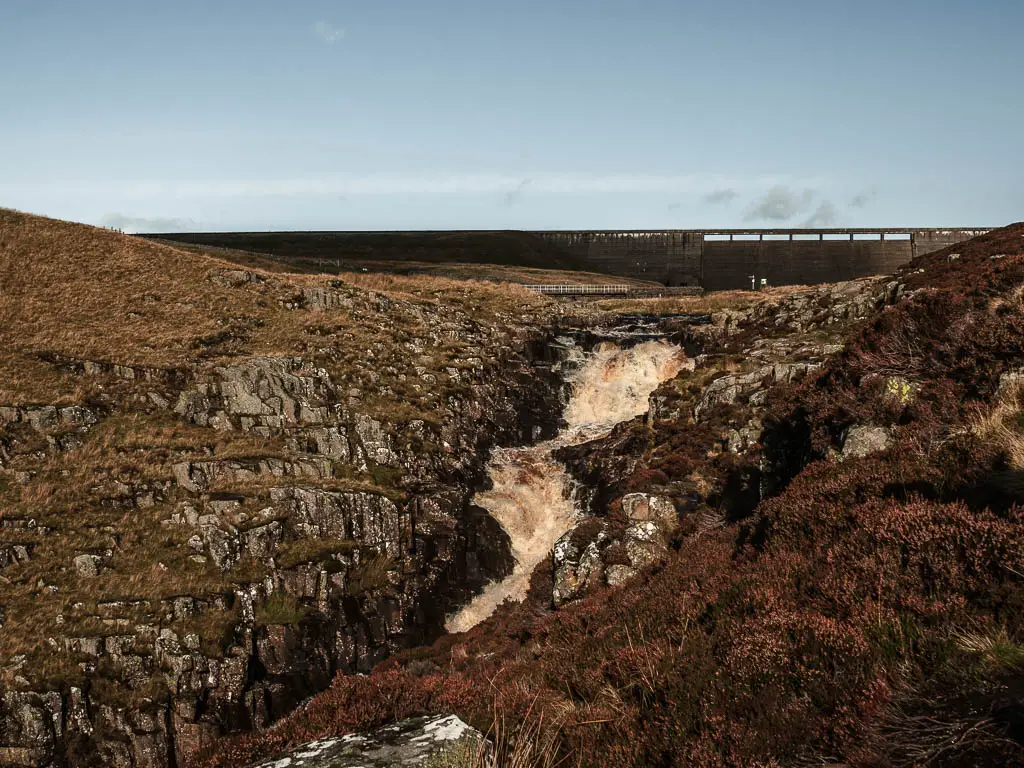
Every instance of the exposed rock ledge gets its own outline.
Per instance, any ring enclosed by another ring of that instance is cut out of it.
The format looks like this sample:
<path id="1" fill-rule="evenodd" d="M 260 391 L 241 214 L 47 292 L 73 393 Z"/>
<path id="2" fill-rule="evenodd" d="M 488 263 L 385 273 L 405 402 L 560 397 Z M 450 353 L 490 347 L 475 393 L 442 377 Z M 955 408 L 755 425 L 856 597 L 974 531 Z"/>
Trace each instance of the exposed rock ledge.
<path id="1" fill-rule="evenodd" d="M 160 418 L 236 439 L 275 441 L 272 455 L 217 456 L 163 450 L 164 476 L 116 479 L 89 489 L 103 509 L 146 510 L 166 534 L 187 543 L 186 558 L 201 574 L 224 573 L 223 589 L 170 596 L 119 596 L 70 604 L 43 638 L 54 659 L 68 658 L 73 682 L 37 683 L 27 654 L 0 667 L 0 766 L 101 765 L 129 768 L 180 766 L 219 734 L 264 727 L 330 681 L 334 673 L 365 671 L 398 649 L 430 641 L 441 632 L 446 608 L 510 567 L 507 542 L 468 506 L 494 443 L 517 444 L 553 430 L 559 409 L 560 381 L 547 367 L 533 365 L 529 350 L 544 339 L 540 330 L 519 328 L 489 349 L 490 365 L 478 364 L 446 401 L 431 422 L 410 420 L 397 427 L 363 411 L 363 404 L 321 368 L 298 357 L 251 357 L 229 365 L 199 367 L 172 380 L 125 376 L 125 398 L 108 401 L 101 413 L 77 407 L 0 408 L 0 470 L 18 484 L 34 483 L 47 460 L 80 445 L 109 418 Z M 72 587 L 118 576 L 123 550 L 115 533 L 102 531 L 104 546 L 86 551 L 70 549 L 55 569 Z M 0 518 L 14 539 L 0 547 L 0 567 L 10 575 L 33 557 L 33 547 L 66 533 L 52 531 L 43 510 L 30 516 Z M 126 704 L 102 697 L 99 681 L 136 698 Z M 436 732 L 440 724 L 410 724 L 408 744 L 421 744 L 412 737 Z M 225 624 L 217 639 L 190 627 L 204 622 Z M 353 742 L 322 750 L 340 760 Z M 366 754 L 358 765 L 417 765 L 421 763 L 370 762 Z M 360 476 L 383 486 L 359 487 Z M 40 581 L 42 595 L 58 589 Z M 380 761 L 390 756 L 381 741 Z"/>

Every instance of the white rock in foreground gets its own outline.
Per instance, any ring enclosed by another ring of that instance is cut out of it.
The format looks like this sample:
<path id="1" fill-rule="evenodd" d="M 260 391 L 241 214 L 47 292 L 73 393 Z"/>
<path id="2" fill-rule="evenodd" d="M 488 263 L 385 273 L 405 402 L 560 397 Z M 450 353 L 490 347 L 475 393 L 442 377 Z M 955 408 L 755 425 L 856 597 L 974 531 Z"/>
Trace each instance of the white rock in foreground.
<path id="1" fill-rule="evenodd" d="M 392 768 L 475 765 L 473 757 L 478 751 L 486 751 L 490 748 L 481 733 L 453 715 L 408 718 L 367 733 L 318 740 L 301 746 L 290 753 L 259 764 L 256 768 Z"/>
<path id="2" fill-rule="evenodd" d="M 841 459 L 854 458 L 861 458 L 869 455 L 887 450 L 891 447 L 893 440 L 892 432 L 889 428 L 874 426 L 855 426 L 850 428 L 845 439 L 840 457 Z"/>

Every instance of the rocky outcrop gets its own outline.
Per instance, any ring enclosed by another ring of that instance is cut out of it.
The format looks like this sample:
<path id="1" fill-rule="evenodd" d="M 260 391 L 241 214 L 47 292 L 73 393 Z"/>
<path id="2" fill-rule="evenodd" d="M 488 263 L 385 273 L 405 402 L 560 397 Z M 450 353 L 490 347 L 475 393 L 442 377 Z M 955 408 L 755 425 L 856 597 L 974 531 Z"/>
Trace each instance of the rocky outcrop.
<path id="1" fill-rule="evenodd" d="M 699 401 L 693 409 L 694 418 L 700 421 L 701 415 L 718 405 L 725 404 L 732 405 L 738 403 L 756 405 L 764 405 L 767 390 L 775 384 L 786 383 L 799 379 L 820 367 L 821 362 L 781 362 L 759 367 L 752 371 L 740 374 L 727 374 L 713 380 L 705 389 Z"/>
<path id="2" fill-rule="evenodd" d="M 74 405 L 70 406 L 40 406 L 18 407 L 6 406 L 0 407 L 0 428 L 11 424 L 24 423 L 39 431 L 43 431 L 57 426 L 74 427 L 87 427 L 95 424 L 98 419 L 97 415 L 88 409 L 81 406 Z"/>
<path id="3" fill-rule="evenodd" d="M 893 439 L 892 430 L 885 427 L 857 425 L 848 429 L 839 459 L 859 458 L 887 450 L 892 445 Z"/>
<path id="4" fill-rule="evenodd" d="M 742 309 L 727 309 L 711 314 L 711 324 L 702 332 L 723 340 L 735 336 L 766 336 L 803 334 L 813 330 L 831 328 L 863 319 L 881 307 L 894 302 L 905 292 L 899 281 L 886 278 L 870 277 L 814 287 L 784 295 L 780 300 L 759 302 Z"/>
<path id="5" fill-rule="evenodd" d="M 211 376 L 196 383 L 195 387 L 181 393 L 174 407 L 175 413 L 191 422 L 221 430 L 237 429 L 252 432 L 268 437 L 274 432 L 287 426 L 304 425 L 321 425 L 342 413 L 339 404 L 341 399 L 326 370 L 295 357 L 257 357 L 229 366 L 214 367 Z"/>
<path id="6" fill-rule="evenodd" d="M 652 394 L 646 421 L 650 434 L 624 424 L 601 440 L 562 450 L 558 454 L 581 486 L 580 495 L 592 516 L 584 519 L 557 543 L 554 554 L 554 601 L 557 606 L 579 598 L 595 587 L 620 585 L 665 559 L 681 519 L 687 535 L 699 535 L 722 526 L 727 518 L 749 512 L 771 485 L 772 465 L 762 449 L 766 407 L 772 389 L 813 376 L 831 356 L 840 352 L 850 326 L 903 295 L 899 282 L 869 278 L 793 292 L 778 299 L 701 316 L 679 316 L 663 319 L 659 327 L 694 354 L 693 363 Z M 854 427 L 848 435 L 842 458 L 883 450 L 890 444 L 889 431 L 871 427 Z M 649 471 L 650 454 L 672 453 L 682 428 L 703 436 L 699 453 L 683 453 L 671 466 L 671 473 Z M 630 492 L 629 482 L 651 489 L 646 492 Z"/>
<path id="7" fill-rule="evenodd" d="M 179 567 L 153 562 L 152 569 L 194 568 L 199 580 L 220 586 L 169 596 L 111 595 L 106 600 L 91 597 L 128 557 L 113 526 L 96 527 L 104 545 L 65 553 L 61 576 L 88 597 L 69 601 L 46 644 L 74 670 L 69 676 L 39 686 L 27 657 L 0 663 L 0 765 L 178 766 L 223 733 L 265 727 L 338 674 L 367 671 L 394 651 L 434 640 L 450 607 L 511 567 L 507 541 L 470 504 L 493 444 L 519 444 L 553 433 L 560 406 L 560 380 L 548 365 L 523 352 L 544 340 L 537 332 L 520 329 L 492 337 L 491 348 L 465 351 L 466 364 L 441 374 L 455 385 L 430 418 L 395 419 L 367 406 L 368 393 L 343 383 L 324 366 L 300 356 L 260 356 L 200 366 L 186 373 L 123 376 L 101 410 L 76 406 L 0 407 L 0 460 L 11 459 L 10 482 L 28 483 L 43 456 L 70 450 L 106 419 L 136 417 L 199 429 L 225 444 L 242 446 L 222 455 L 208 448 L 163 449 L 138 461 L 166 463 L 167 476 L 153 479 L 123 473 L 88 488 L 100 509 L 150 510 L 160 523 L 152 535 L 181 543 Z M 8 536 L 0 541 L 0 578 L 28 560 L 47 533 L 33 518 L 0 517 Z M 312 291 L 296 307 L 345 307 L 345 295 Z M 63 363 L 64 368 L 83 375 L 116 375 L 110 366 Z M 412 727 L 420 736 L 448 727 L 426 721 Z M 0 596 L 0 627 L 6 616 Z"/>
<path id="8" fill-rule="evenodd" d="M 70 450 L 80 444 L 83 437 L 100 419 L 100 414 L 94 410 L 78 405 L 59 406 L 54 404 L 34 406 L 0 406 L 0 471 L 8 463 L 13 453 L 18 451 L 19 443 L 28 448 L 43 452 L 64 451 Z M 15 479 L 24 479 L 25 473 L 15 475 Z"/>
<path id="9" fill-rule="evenodd" d="M 864 319 L 880 308 L 893 303 L 906 294 L 904 286 L 898 281 L 887 278 L 869 277 L 790 292 L 739 308 L 728 308 L 705 315 L 694 315 L 666 318 L 661 324 L 662 330 L 676 335 L 676 340 L 687 348 L 687 353 L 695 358 L 700 353 L 744 350 L 755 359 L 779 358 L 777 345 L 794 347 L 809 344 L 804 335 L 814 331 L 832 332 Z M 810 342 L 810 346 L 817 347 L 820 343 Z"/>
<path id="10" fill-rule="evenodd" d="M 680 519 L 672 501 L 666 497 L 642 493 L 631 493 L 622 497 L 621 504 L 628 523 L 617 527 L 603 520 L 595 530 L 592 519 L 585 519 L 559 539 L 553 550 L 554 581 L 553 600 L 556 606 L 577 599 L 593 588 L 604 585 L 619 586 L 635 576 L 643 569 L 663 560 L 667 556 L 670 539 Z"/>

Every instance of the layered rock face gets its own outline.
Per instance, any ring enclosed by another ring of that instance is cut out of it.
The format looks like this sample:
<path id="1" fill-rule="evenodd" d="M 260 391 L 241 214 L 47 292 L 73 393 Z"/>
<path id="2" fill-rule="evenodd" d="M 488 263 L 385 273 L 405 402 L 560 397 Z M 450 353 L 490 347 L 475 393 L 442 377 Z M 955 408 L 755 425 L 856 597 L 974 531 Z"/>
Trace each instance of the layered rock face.
<path id="1" fill-rule="evenodd" d="M 369 392 L 344 384 L 311 357 L 256 355 L 161 372 L 64 359 L 53 364 L 102 391 L 89 405 L 0 407 L 0 489 L 23 499 L 0 513 L 0 629 L 24 633 L 24 651 L 0 657 L 0 765 L 182 766 L 206 743 L 223 733 L 262 728 L 329 683 L 334 674 L 364 672 L 398 649 L 429 642 L 442 631 L 445 613 L 483 584 L 512 570 L 507 537 L 470 502 L 493 444 L 519 444 L 553 434 L 560 409 L 560 380 L 545 361 L 546 332 L 527 323 L 498 328 L 425 316 L 419 350 L 429 349 L 437 334 L 456 331 L 462 354 L 446 371 L 423 370 L 417 384 L 445 394 L 435 412 L 407 415 L 369 406 Z M 327 287 L 306 295 L 304 308 L 352 304 L 352 293 Z M 26 582 L 25 570 L 45 557 L 53 571 Z"/>

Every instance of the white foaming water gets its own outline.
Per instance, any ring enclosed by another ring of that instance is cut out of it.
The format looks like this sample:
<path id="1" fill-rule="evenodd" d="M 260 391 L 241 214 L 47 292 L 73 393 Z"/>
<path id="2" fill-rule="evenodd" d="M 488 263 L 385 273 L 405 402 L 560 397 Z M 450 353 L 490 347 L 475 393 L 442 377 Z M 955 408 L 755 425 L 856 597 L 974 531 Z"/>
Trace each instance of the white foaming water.
<path id="1" fill-rule="evenodd" d="M 685 356 L 681 349 L 664 341 L 650 341 L 624 350 L 612 342 L 601 343 L 573 381 L 573 392 L 564 414 L 569 431 L 596 426 L 612 427 L 616 424 L 647 412 L 649 396 L 660 383 L 676 375 L 683 366 Z"/>
<path id="2" fill-rule="evenodd" d="M 446 627 L 450 633 L 466 631 L 487 618 L 506 599 L 521 601 L 527 592 L 530 577 L 535 568 L 549 553 L 558 539 L 571 528 L 576 519 L 576 511 L 568 476 L 564 468 L 552 455 L 556 449 L 601 437 L 617 424 L 647 412 L 649 395 L 660 383 L 675 376 L 684 366 L 685 356 L 681 349 L 663 341 L 650 341 L 624 350 L 614 343 L 603 342 L 573 376 L 571 397 L 565 411 L 566 427 L 555 439 L 529 447 L 495 449 L 487 469 L 493 488 L 476 494 L 472 502 L 485 508 L 509 535 L 515 564 L 512 574 L 501 581 L 492 582 L 466 606 L 447 618 Z"/>

